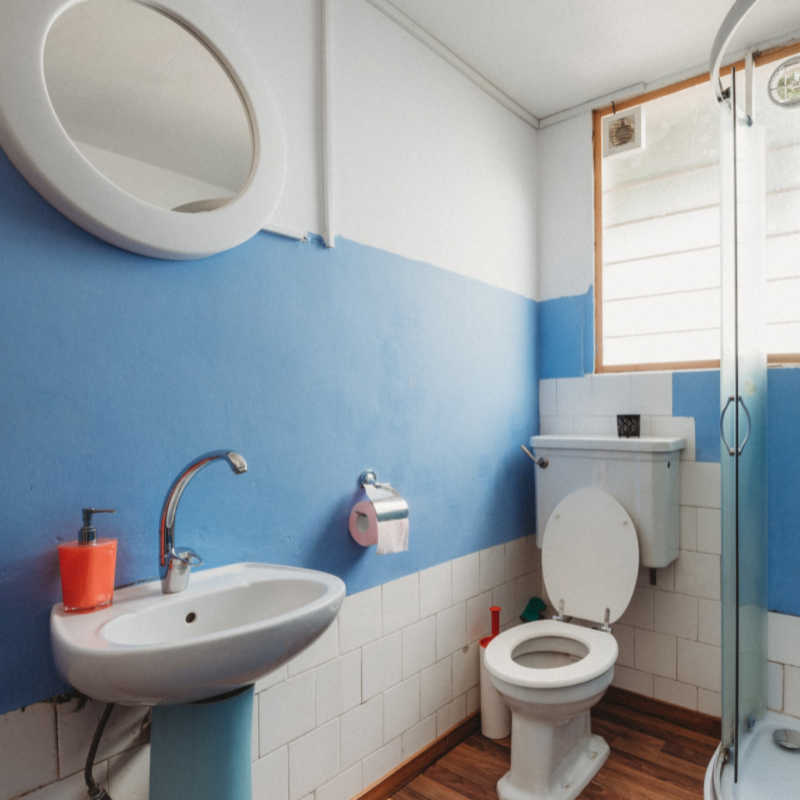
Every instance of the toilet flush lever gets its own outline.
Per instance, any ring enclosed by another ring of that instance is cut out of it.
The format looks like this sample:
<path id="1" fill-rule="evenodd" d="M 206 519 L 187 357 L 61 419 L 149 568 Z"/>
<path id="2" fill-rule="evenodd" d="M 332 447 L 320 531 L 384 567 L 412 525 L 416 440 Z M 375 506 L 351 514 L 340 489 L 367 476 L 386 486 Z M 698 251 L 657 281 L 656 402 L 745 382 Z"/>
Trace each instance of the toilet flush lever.
<path id="1" fill-rule="evenodd" d="M 528 449 L 525 445 L 521 445 L 522 451 L 538 466 L 543 469 L 546 469 L 549 465 L 549 459 L 542 457 L 536 457 L 532 451 Z"/>

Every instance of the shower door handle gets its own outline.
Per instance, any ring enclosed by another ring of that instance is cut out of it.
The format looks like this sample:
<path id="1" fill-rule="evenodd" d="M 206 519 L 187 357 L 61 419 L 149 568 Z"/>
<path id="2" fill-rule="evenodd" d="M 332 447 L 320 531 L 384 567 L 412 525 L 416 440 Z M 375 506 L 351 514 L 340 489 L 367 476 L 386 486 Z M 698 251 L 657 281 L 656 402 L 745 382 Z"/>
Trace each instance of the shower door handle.
<path id="1" fill-rule="evenodd" d="M 741 396 L 729 396 L 722 410 L 720 417 L 720 437 L 730 456 L 738 455 L 742 455 L 743 451 L 749 440 L 752 429 L 752 423 L 750 413 L 744 401 Z M 747 419 L 748 425 L 747 433 L 740 445 L 739 444 L 738 450 L 730 446 L 725 436 L 724 429 L 724 420 L 729 407 L 733 402 L 738 402 L 744 411 Z"/>
<path id="2" fill-rule="evenodd" d="M 730 446 L 725 436 L 724 429 L 724 420 L 729 407 L 737 399 L 733 396 L 729 396 L 725 405 L 720 415 L 720 437 L 728 452 L 729 456 L 733 456 L 736 455 L 736 451 Z"/>
<path id="3" fill-rule="evenodd" d="M 749 411 L 744 401 L 740 395 L 738 401 L 743 409 L 747 418 L 748 426 L 747 434 L 738 449 L 738 455 L 742 455 L 745 447 L 750 439 L 752 428 L 752 423 Z"/>

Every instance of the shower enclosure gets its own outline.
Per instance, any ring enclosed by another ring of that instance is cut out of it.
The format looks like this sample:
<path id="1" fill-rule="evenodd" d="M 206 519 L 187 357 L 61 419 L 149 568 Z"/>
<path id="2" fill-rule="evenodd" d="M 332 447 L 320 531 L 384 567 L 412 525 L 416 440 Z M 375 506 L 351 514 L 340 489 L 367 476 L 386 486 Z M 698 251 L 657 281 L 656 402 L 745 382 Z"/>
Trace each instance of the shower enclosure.
<path id="1" fill-rule="evenodd" d="M 767 676 L 767 475 L 766 448 L 767 354 L 769 340 L 765 318 L 767 279 L 766 245 L 767 159 L 767 96 L 760 86 L 766 79 L 757 76 L 752 56 L 730 70 L 721 70 L 727 44 L 757 0 L 737 0 L 727 15 L 713 45 L 711 61 L 711 83 L 719 104 L 720 122 L 722 336 L 720 379 L 720 440 L 722 531 L 722 731 L 721 744 L 707 771 L 705 797 L 714 800 L 796 796 L 800 767 L 799 757 L 780 751 L 771 738 L 776 729 L 800 725 L 766 710 Z"/>

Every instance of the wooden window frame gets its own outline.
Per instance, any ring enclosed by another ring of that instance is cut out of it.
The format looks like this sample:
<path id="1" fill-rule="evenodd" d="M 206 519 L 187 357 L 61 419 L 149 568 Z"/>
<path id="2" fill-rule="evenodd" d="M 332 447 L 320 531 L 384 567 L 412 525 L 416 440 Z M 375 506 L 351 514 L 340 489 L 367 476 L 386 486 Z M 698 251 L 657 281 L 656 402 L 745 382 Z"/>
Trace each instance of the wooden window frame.
<path id="1" fill-rule="evenodd" d="M 690 370 L 697 369 L 719 369 L 720 359 L 676 362 L 640 363 L 616 365 L 603 364 L 603 316 L 602 303 L 603 269 L 602 246 L 603 242 L 602 211 L 602 119 L 609 114 L 627 109 L 710 81 L 710 74 L 706 72 L 648 92 L 592 110 L 592 135 L 594 175 L 594 249 L 595 373 L 615 373 L 622 372 Z M 800 41 L 754 53 L 753 58 L 756 67 L 800 53 Z M 800 364 L 800 353 L 768 354 L 768 364 Z M 730 74 L 732 67 L 742 71 L 746 65 L 743 59 L 726 66 L 720 70 L 720 76 Z"/>

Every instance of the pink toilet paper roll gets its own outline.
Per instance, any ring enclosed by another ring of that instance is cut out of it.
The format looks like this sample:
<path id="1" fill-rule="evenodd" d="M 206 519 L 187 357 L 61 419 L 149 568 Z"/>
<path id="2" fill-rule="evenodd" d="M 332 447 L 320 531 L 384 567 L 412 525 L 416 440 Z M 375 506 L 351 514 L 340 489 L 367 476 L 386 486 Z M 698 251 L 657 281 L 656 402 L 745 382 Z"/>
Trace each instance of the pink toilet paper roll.
<path id="1" fill-rule="evenodd" d="M 370 501 L 365 499 L 355 504 L 350 513 L 348 526 L 351 535 L 356 542 L 365 547 L 377 544 L 378 540 L 378 525 L 377 516 L 373 505 Z"/>

